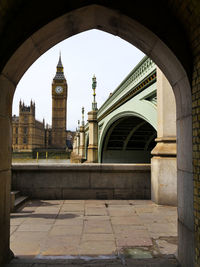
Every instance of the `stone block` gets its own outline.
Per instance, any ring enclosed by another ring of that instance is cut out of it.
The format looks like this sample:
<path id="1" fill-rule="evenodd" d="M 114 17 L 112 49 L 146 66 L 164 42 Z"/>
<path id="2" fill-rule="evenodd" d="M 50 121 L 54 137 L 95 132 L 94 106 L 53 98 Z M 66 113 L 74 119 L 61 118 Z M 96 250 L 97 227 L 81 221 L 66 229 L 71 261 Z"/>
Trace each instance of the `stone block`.
<path id="1" fill-rule="evenodd" d="M 174 87 L 174 92 L 176 100 L 177 114 L 177 119 L 183 118 L 192 114 L 192 101 L 190 85 L 187 77 L 184 77 L 184 78 L 177 82 Z"/>
<path id="2" fill-rule="evenodd" d="M 113 199 L 113 191 L 108 189 L 107 190 L 101 189 L 102 190 L 88 189 L 63 189 L 63 198 L 66 199 Z"/>
<path id="3" fill-rule="evenodd" d="M 11 175 L 10 171 L 0 171 L 0 238 L 0 262 L 2 262 L 9 254 L 9 246 L 10 228 L 10 179 Z"/>
<path id="4" fill-rule="evenodd" d="M 34 188 L 28 187 L 30 188 L 23 188 L 19 190 L 25 195 L 27 195 L 31 198 L 36 199 L 52 199 L 50 200 L 59 199 L 63 199 L 63 197 L 62 190 L 58 188 L 47 188 L 49 187 L 41 188 Z"/>
<path id="5" fill-rule="evenodd" d="M 23 43 L 23 45 L 18 48 L 14 54 L 7 63 L 3 70 L 3 74 L 7 77 L 11 78 L 12 81 L 16 86 L 22 76 L 35 60 L 41 55 L 38 50 L 31 37 Z"/>
<path id="6" fill-rule="evenodd" d="M 111 172 L 92 172 L 91 175 L 91 188 L 130 188 L 132 187 L 133 179 L 134 174 L 126 173 L 121 172 L 123 173 L 117 172 L 119 173 Z"/>
<path id="7" fill-rule="evenodd" d="M 151 194 L 152 200 L 158 204 L 165 205 L 172 205 L 176 206 L 177 204 L 177 175 L 176 158 L 164 157 L 153 157 L 151 160 L 152 167 L 151 168 Z"/>
<path id="8" fill-rule="evenodd" d="M 192 116 L 190 116 L 177 120 L 177 161 L 178 169 L 189 172 L 193 173 L 192 158 Z"/>
<path id="9" fill-rule="evenodd" d="M 195 253 L 194 244 L 194 232 L 189 230 L 188 227 L 181 223 L 181 221 L 178 221 L 178 259 L 180 262 L 182 267 L 195 266 L 194 263 L 194 251 Z"/>
<path id="10" fill-rule="evenodd" d="M 116 189 L 115 187 L 114 192 L 114 199 L 130 199 L 134 198 L 132 189 Z"/>
<path id="11" fill-rule="evenodd" d="M 0 115 L 6 117 L 11 117 L 12 115 L 12 102 L 15 89 L 15 85 L 4 76 L 2 75 L 0 75 L 0 88 L 1 92 L 0 105 Z"/>
<path id="12" fill-rule="evenodd" d="M 194 227 L 193 207 L 193 189 L 194 191 L 193 184 L 193 174 L 179 170 L 178 171 L 177 183 L 178 185 L 178 209 L 179 219 L 186 227 L 192 231 L 193 231 Z"/>
<path id="13" fill-rule="evenodd" d="M 0 123 L 1 127 L 0 136 L 0 145 L 1 149 L 0 150 L 0 170 L 6 170 L 10 169 L 11 163 L 11 140 L 12 132 L 11 123 L 11 119 L 7 117 L 1 117 L 0 115 Z"/>

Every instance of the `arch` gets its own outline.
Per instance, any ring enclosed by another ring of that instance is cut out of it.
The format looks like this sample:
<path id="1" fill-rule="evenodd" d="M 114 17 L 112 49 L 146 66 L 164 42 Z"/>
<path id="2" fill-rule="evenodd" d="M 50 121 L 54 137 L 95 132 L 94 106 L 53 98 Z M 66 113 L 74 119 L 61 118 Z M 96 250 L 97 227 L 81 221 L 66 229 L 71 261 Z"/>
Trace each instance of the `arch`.
<path id="1" fill-rule="evenodd" d="M 104 140 L 102 140 L 101 157 L 101 163 L 150 163 L 151 151 L 156 144 L 154 140 L 156 136 L 156 131 L 147 121 L 142 118 L 138 116 L 134 116 L 129 114 L 129 116 L 124 116 L 114 121 L 107 129 L 104 136 Z"/>
<path id="2" fill-rule="evenodd" d="M 140 0 L 140 11 L 136 8 L 133 16 L 129 11 L 134 10 L 121 1 L 118 7 L 117 2 L 114 4 L 110 4 L 110 8 L 98 5 L 92 5 L 84 6 L 84 4 L 72 5 L 71 8 L 59 6 L 60 11 L 53 6 L 49 15 L 44 15 L 43 21 L 40 17 L 33 20 L 34 24 L 22 23 L 26 30 L 21 29 L 19 38 L 13 38 L 18 31 L 11 27 L 9 23 L 4 24 L 10 26 L 5 28 L 1 44 L 0 87 L 1 91 L 0 108 L 0 125 L 2 130 L 0 141 L 0 168 L 2 171 L 3 184 L 2 188 L 4 196 L 1 207 L 6 206 L 4 214 L 6 223 L 0 226 L 0 235 L 3 241 L 0 251 L 0 255 L 9 255 L 9 195 L 11 155 L 11 118 L 12 100 L 15 88 L 22 76 L 35 60 L 54 45 L 59 42 L 73 35 L 83 31 L 95 28 L 117 35 L 129 42 L 141 50 L 153 60 L 163 72 L 169 81 L 175 94 L 177 110 L 178 178 L 179 218 L 179 260 L 187 266 L 192 266 L 194 258 L 194 250 L 193 233 L 194 229 L 193 218 L 193 189 L 192 146 L 192 118 L 190 76 L 191 57 L 188 47 L 185 43 L 185 35 L 179 24 L 170 13 L 167 12 L 167 7 L 160 1 L 154 1 L 160 12 L 155 25 L 150 23 L 153 14 L 139 16 L 144 9 L 144 5 L 151 5 Z M 167 20 L 170 31 L 164 31 Z M 23 17 L 28 15 L 30 12 L 24 12 Z M 149 30 L 147 27 L 149 19 L 150 25 Z M 187 194 L 187 201 L 183 200 Z M 58 17 L 65 12 L 68 12 L 60 17 Z M 29 8 L 25 4 L 25 10 Z M 37 11 L 37 4 L 34 6 Z M 47 7 L 42 5 L 42 9 Z M 169 14 L 169 19 L 165 14 Z M 145 6 L 145 10 L 149 11 Z M 183 241 L 187 239 L 187 243 Z M 43 11 L 43 14 L 48 13 Z M 134 15 L 137 20 L 134 20 Z"/>
<path id="3" fill-rule="evenodd" d="M 124 111 L 122 112 L 121 112 L 112 117 L 104 126 L 103 124 L 102 132 L 99 137 L 98 150 L 98 158 L 101 163 L 102 161 L 102 155 L 104 139 L 105 139 L 107 133 L 111 126 L 114 127 L 116 126 L 115 123 L 119 123 L 121 118 L 122 120 L 125 117 L 129 117 L 133 116 L 138 117 L 149 123 L 156 131 L 156 128 L 154 124 L 149 120 L 145 117 L 140 114 L 137 113 L 133 111 Z"/>

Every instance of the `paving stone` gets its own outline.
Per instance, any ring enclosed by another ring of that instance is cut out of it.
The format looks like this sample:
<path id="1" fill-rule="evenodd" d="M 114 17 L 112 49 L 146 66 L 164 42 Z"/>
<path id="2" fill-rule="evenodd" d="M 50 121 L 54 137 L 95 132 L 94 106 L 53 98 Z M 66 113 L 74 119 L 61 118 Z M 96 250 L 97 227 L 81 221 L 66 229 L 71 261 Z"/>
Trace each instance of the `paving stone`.
<path id="1" fill-rule="evenodd" d="M 11 225 L 10 228 L 10 235 L 12 235 L 18 227 L 18 226 Z"/>
<path id="2" fill-rule="evenodd" d="M 38 217 L 40 218 L 33 217 L 35 218 L 29 218 L 22 223 L 25 224 L 42 224 L 40 225 L 47 224 L 53 224 L 55 221 L 55 219 L 50 218 L 46 217 L 42 218 Z"/>
<path id="3" fill-rule="evenodd" d="M 129 204 L 138 206 L 139 205 L 144 205 L 142 206 L 146 205 L 144 206 L 149 205 L 155 205 L 155 203 L 153 201 L 149 200 L 128 200 L 128 202 Z"/>
<path id="4" fill-rule="evenodd" d="M 177 250 L 177 245 L 170 243 L 164 240 L 156 240 L 156 244 L 157 244 L 159 249 L 162 254 L 175 254 Z"/>
<path id="5" fill-rule="evenodd" d="M 85 204 L 85 200 L 64 200 L 63 204 Z"/>
<path id="6" fill-rule="evenodd" d="M 65 211 L 69 212 L 73 211 L 71 212 L 76 211 L 83 211 L 84 209 L 84 204 L 78 203 L 79 204 L 73 203 L 71 204 L 63 204 L 61 208 L 61 211 Z"/>
<path id="7" fill-rule="evenodd" d="M 136 238 L 128 237 L 117 237 L 116 239 L 117 247 L 131 247 L 152 246 L 153 244 L 151 239 L 147 237 L 134 237 Z"/>
<path id="8" fill-rule="evenodd" d="M 136 213 L 138 214 L 145 213 L 149 213 L 154 212 L 154 211 L 156 207 L 153 205 L 137 205 L 139 206 L 134 206 L 133 208 Z"/>
<path id="9" fill-rule="evenodd" d="M 36 232 L 40 231 L 38 232 L 49 231 L 51 229 L 52 225 L 50 224 L 23 224 L 19 226 L 17 231 L 19 232 L 22 231 L 27 231 L 29 232 L 38 231 Z"/>
<path id="10" fill-rule="evenodd" d="M 128 217 L 111 217 L 111 221 L 112 225 L 141 225 L 142 223 L 138 216 L 130 216 Z"/>
<path id="11" fill-rule="evenodd" d="M 109 240 L 110 241 L 114 241 L 115 239 L 115 238 L 114 234 L 83 234 L 82 239 L 82 240 L 87 241 L 91 240 L 96 241 L 102 241 L 106 240 L 105 241 Z"/>
<path id="12" fill-rule="evenodd" d="M 63 213 L 66 217 L 67 218 L 79 218 L 77 217 L 81 218 L 80 217 L 82 218 L 84 215 L 84 211 L 73 211 L 69 212 L 64 210 L 60 210 L 59 215 L 62 215 L 63 217 Z"/>
<path id="13" fill-rule="evenodd" d="M 13 226 L 19 226 L 20 225 L 28 219 L 28 217 L 25 217 L 23 213 L 22 217 L 23 216 L 22 218 L 19 214 L 19 218 L 18 216 L 11 216 L 10 225 Z"/>
<path id="14" fill-rule="evenodd" d="M 68 226 L 73 225 L 77 225 L 82 226 L 83 224 L 83 218 L 79 218 L 75 217 L 76 218 L 70 218 L 63 214 L 60 215 L 59 214 L 55 221 L 54 225 L 64 225 Z"/>
<path id="15" fill-rule="evenodd" d="M 131 231 L 127 229 L 124 229 L 124 231 L 122 231 L 119 233 L 115 233 L 116 238 L 132 238 L 132 239 L 140 237 L 141 238 L 150 238 L 149 232 L 146 230 L 139 230 Z"/>
<path id="16" fill-rule="evenodd" d="M 11 250 L 14 251 L 15 254 L 19 256 L 32 256 L 39 254 L 40 250 L 40 243 L 46 236 L 47 235 L 43 233 L 45 232 L 18 232 L 13 242 L 10 243 Z"/>
<path id="17" fill-rule="evenodd" d="M 82 231 L 82 226 L 80 225 L 72 225 L 68 226 L 62 225 L 56 225 L 55 227 L 54 225 L 49 233 L 49 236 L 55 236 L 72 235 L 81 235 Z"/>
<path id="18" fill-rule="evenodd" d="M 102 233 L 106 234 L 107 233 L 111 233 L 113 232 L 112 229 L 110 222 L 106 221 L 99 221 L 101 222 L 94 220 L 90 221 L 86 221 L 84 225 L 84 233 Z"/>
<path id="19" fill-rule="evenodd" d="M 87 207 L 85 210 L 85 215 L 88 216 L 105 216 L 107 215 L 107 211 L 105 207 Z"/>
<path id="20" fill-rule="evenodd" d="M 84 216 L 84 220 L 86 221 L 97 220 L 95 221 L 100 221 L 104 220 L 105 221 L 109 221 L 110 219 L 110 217 L 108 216 L 97 216 L 93 215 L 95 216 Z"/>
<path id="21" fill-rule="evenodd" d="M 149 231 L 149 233 L 151 237 L 156 239 L 163 236 L 177 236 L 177 231 L 176 226 L 171 223 L 166 224 L 162 223 L 163 224 L 159 223 L 155 223 L 148 225 L 147 223 L 146 225 Z"/>
<path id="22" fill-rule="evenodd" d="M 49 237 L 41 243 L 40 250 L 40 254 L 46 256 L 51 255 L 49 256 L 55 255 L 53 256 L 66 255 L 78 255 L 79 253 L 80 236 L 56 236 L 52 236 L 54 237 Z"/>
<path id="23" fill-rule="evenodd" d="M 129 205 L 129 201 L 127 200 L 107 200 L 106 202 L 109 206 L 114 205 Z"/>
<path id="24" fill-rule="evenodd" d="M 112 255 L 116 253 L 116 249 L 115 242 L 111 241 L 101 241 L 97 240 L 99 241 L 82 241 L 80 246 L 80 250 L 79 251 L 80 255 Z"/>
<path id="25" fill-rule="evenodd" d="M 138 230 L 142 230 L 142 231 L 144 230 L 145 232 L 148 231 L 147 227 L 146 227 L 142 225 L 113 225 L 113 230 L 116 235 L 125 233 L 125 234 L 134 232 Z"/>
<path id="26" fill-rule="evenodd" d="M 114 216 L 121 217 L 131 216 L 135 215 L 135 212 L 131 207 L 127 206 L 129 207 L 124 206 L 126 207 L 118 206 L 116 206 L 112 207 L 114 206 L 110 207 L 109 206 L 108 211 L 110 216 Z"/>

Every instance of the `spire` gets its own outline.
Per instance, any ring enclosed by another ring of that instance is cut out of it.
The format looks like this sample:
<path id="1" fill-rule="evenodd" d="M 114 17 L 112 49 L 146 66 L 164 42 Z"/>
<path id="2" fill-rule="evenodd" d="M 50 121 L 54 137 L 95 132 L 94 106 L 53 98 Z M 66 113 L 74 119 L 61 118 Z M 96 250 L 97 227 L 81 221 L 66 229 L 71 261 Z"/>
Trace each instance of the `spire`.
<path id="1" fill-rule="evenodd" d="M 61 52 L 59 52 L 59 60 L 57 66 L 57 70 L 59 68 L 63 68 L 63 67 L 61 59 Z"/>
<path id="2" fill-rule="evenodd" d="M 54 78 L 54 80 L 65 80 L 64 71 L 63 72 L 63 67 L 61 59 L 61 51 L 59 54 L 59 61 L 58 61 L 56 74 Z"/>

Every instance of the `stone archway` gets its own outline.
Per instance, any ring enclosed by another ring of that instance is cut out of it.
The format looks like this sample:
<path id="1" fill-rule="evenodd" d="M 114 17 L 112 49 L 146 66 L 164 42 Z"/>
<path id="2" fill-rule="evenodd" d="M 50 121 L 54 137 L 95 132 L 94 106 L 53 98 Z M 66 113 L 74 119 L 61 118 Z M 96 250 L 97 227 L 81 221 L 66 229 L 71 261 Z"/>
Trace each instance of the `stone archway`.
<path id="1" fill-rule="evenodd" d="M 11 120 L 12 98 L 17 84 L 25 72 L 37 58 L 54 45 L 59 42 L 77 33 L 90 29 L 96 28 L 117 35 L 126 40 L 140 49 L 150 57 L 151 57 L 167 77 L 173 89 L 176 98 L 177 112 L 178 176 L 178 198 L 179 220 L 179 248 L 178 257 L 183 266 L 192 266 L 194 258 L 193 223 L 193 203 L 192 146 L 192 134 L 191 89 L 188 76 L 186 72 L 186 62 L 181 62 L 171 50 L 153 33 L 154 29 L 151 31 L 131 18 L 115 10 L 97 5 L 90 5 L 69 12 L 42 27 L 38 25 L 39 30 L 31 35 L 31 29 L 27 39 L 19 46 L 14 46 L 8 57 L 9 59 L 3 65 L 0 77 L 0 87 L 1 91 L 0 106 L 0 125 L 2 130 L 0 137 L 0 157 L 1 161 L 0 165 L 1 171 L 0 175 L 1 179 L 0 214 L 3 219 L 0 225 L 0 233 L 1 239 L 0 248 L 0 262 L 2 262 L 8 257 L 9 245 L 9 192 L 10 188 L 11 144 Z M 177 55 L 179 53 L 177 48 Z"/>

